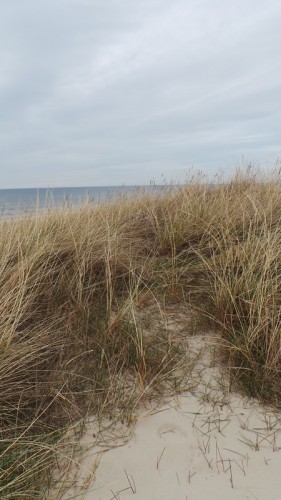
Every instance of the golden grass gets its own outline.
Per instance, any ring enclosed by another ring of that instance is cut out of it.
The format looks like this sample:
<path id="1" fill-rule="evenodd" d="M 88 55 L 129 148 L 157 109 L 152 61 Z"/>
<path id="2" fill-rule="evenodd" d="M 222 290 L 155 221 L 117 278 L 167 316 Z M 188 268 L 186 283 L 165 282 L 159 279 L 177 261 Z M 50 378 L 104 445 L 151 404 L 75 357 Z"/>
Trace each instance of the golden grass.
<path id="1" fill-rule="evenodd" d="M 268 403 L 281 407 L 280 347 L 281 193 L 280 171 L 266 178 L 250 169 L 245 173 L 239 172 L 229 183 L 219 182 L 210 188 L 200 176 L 180 188 L 168 188 L 162 193 L 139 193 L 134 197 L 123 197 L 107 205 L 93 206 L 89 203 L 80 208 L 33 214 L 17 219 L 0 221 L 0 449 L 0 498 L 40 498 L 46 494 L 48 475 L 54 464 L 54 457 L 64 454 L 64 431 L 90 413 L 117 415 L 135 406 L 145 391 L 164 388 L 173 375 L 176 388 L 175 375 L 179 363 L 185 362 L 183 354 L 165 331 L 145 336 L 136 311 L 153 302 L 160 315 L 160 303 L 179 301 L 196 312 L 199 320 L 215 327 L 222 337 L 222 360 L 229 365 L 233 380 L 248 393 L 259 397 Z"/>

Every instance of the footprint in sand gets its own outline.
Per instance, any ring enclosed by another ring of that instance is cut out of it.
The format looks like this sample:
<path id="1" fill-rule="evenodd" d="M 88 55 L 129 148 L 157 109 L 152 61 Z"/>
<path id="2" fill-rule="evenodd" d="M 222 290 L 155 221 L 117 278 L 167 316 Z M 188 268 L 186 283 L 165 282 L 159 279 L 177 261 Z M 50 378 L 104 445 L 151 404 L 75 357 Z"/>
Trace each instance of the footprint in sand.
<path id="1" fill-rule="evenodd" d="M 180 427 L 173 424 L 162 424 L 164 425 L 160 426 L 157 433 L 160 438 L 165 440 L 165 443 L 167 440 L 175 442 L 176 438 L 182 439 L 183 436 L 186 436 L 186 432 Z"/>

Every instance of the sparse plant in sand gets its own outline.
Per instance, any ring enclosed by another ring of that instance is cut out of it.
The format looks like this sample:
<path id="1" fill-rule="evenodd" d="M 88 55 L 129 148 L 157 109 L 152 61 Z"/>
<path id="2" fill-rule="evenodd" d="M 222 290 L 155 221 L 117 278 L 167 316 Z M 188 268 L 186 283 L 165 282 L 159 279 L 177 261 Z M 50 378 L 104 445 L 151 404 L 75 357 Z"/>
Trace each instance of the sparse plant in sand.
<path id="1" fill-rule="evenodd" d="M 145 397 L 159 397 L 168 392 L 179 391 L 188 385 L 188 373 L 192 368 L 188 353 L 188 334 L 192 329 L 191 315 L 196 329 L 210 327 L 221 336 L 221 361 L 228 366 L 232 384 L 280 408 L 281 383 L 280 370 L 280 351 L 281 197 L 280 171 L 267 178 L 250 169 L 245 174 L 239 173 L 229 182 L 219 181 L 210 187 L 201 176 L 182 186 L 166 188 L 162 193 L 139 192 L 133 197 L 123 197 L 109 204 L 94 206 L 89 203 L 79 208 L 72 207 L 0 221 L 0 418 L 1 428 L 0 451 L 0 498 L 40 498 L 47 494 L 48 480 L 56 461 L 60 461 L 83 428 L 83 419 L 90 414 L 131 422 L 138 403 Z M 165 309 L 179 303 L 186 314 L 186 335 L 182 332 L 173 335 L 166 319 Z"/>

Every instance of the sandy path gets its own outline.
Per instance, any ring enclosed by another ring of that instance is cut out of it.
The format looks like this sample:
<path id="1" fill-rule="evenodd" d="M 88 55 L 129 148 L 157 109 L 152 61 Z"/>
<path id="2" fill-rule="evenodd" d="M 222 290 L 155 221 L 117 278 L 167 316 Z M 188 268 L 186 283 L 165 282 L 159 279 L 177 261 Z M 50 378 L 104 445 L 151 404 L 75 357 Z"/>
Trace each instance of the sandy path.
<path id="1" fill-rule="evenodd" d="M 240 500 L 244 499 L 275 500 L 281 499 L 281 414 L 260 406 L 257 401 L 248 399 L 229 393 L 225 383 L 226 377 L 212 362 L 211 350 L 214 340 L 209 336 L 199 335 L 190 338 L 190 347 L 195 356 L 203 347 L 203 352 L 192 373 L 193 380 L 199 382 L 194 391 L 171 399 L 161 408 L 146 408 L 139 413 L 131 438 L 124 443 L 122 436 L 128 429 L 119 427 L 109 442 L 114 448 L 104 452 L 102 447 L 94 446 L 80 463 L 78 486 L 69 491 L 63 498 L 84 498 L 88 500 L 165 500 Z M 94 440 L 95 422 L 89 425 L 82 441 L 89 447 Z"/>

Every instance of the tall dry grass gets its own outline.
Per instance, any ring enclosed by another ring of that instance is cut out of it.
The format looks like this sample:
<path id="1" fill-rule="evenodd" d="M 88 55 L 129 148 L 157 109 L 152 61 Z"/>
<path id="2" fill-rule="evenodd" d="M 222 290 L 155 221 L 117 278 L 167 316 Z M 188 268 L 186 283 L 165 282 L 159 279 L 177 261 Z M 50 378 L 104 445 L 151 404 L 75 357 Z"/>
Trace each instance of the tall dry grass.
<path id="1" fill-rule="evenodd" d="M 64 454 L 64 432 L 70 425 L 81 421 L 89 413 L 119 415 L 133 408 L 145 390 L 165 385 L 172 373 L 186 359 L 164 332 L 144 336 L 138 320 L 136 309 L 154 301 L 156 311 L 160 311 L 160 303 L 179 301 L 185 303 L 188 311 L 192 308 L 201 322 L 216 328 L 222 338 L 222 361 L 228 364 L 233 381 L 249 393 L 281 407 L 280 347 L 281 197 L 280 173 L 276 172 L 267 178 L 250 169 L 244 173 L 239 172 L 230 182 L 219 181 L 211 187 L 200 176 L 180 188 L 168 188 L 162 193 L 139 193 L 134 197 L 123 197 L 111 204 L 94 207 L 88 204 L 81 208 L 34 214 L 14 220 L 0 221 L 0 416 L 1 427 L 0 448 L 0 498 L 39 498 L 47 495 L 48 475 L 54 464 L 54 457 Z"/>

